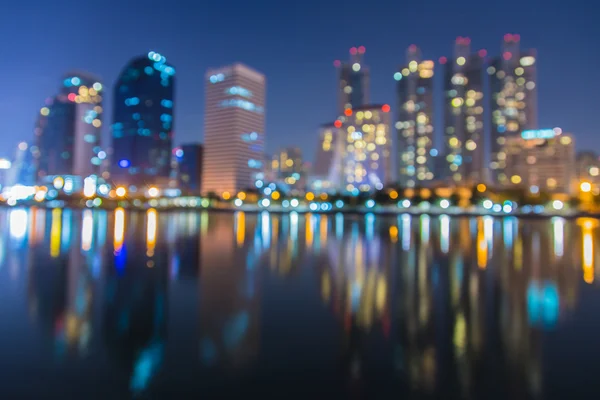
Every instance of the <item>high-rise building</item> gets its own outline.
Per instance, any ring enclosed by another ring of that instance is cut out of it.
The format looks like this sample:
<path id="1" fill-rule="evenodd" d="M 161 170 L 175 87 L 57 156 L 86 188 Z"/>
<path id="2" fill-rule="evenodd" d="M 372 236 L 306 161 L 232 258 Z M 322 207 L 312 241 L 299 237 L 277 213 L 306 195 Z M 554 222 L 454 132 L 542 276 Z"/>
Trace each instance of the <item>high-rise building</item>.
<path id="1" fill-rule="evenodd" d="M 483 59 L 487 53 L 484 49 L 472 55 L 470 48 L 470 38 L 458 37 L 455 44 L 454 57 L 448 60 L 444 57 L 440 58 L 440 63 L 445 64 L 444 87 L 445 117 L 444 141 L 446 164 L 441 178 L 452 184 L 475 184 L 483 181 L 484 153 Z"/>
<path id="2" fill-rule="evenodd" d="M 398 178 L 400 185 L 405 187 L 426 186 L 434 179 L 432 156 L 431 152 L 438 153 L 433 148 L 434 131 L 433 98 L 433 86 L 434 62 L 430 60 L 422 60 L 420 50 L 414 45 L 410 45 L 407 52 L 407 65 L 393 75 L 397 83 L 398 105 L 398 120 L 395 125 L 398 132 L 398 166 L 399 174 Z"/>
<path id="3" fill-rule="evenodd" d="M 82 73 L 71 73 L 66 76 L 62 82 L 59 94 L 46 101 L 46 105 L 41 110 L 35 132 L 36 136 L 36 145 L 39 152 L 37 159 L 38 179 L 43 179 L 57 175 L 70 175 L 78 179 L 97 174 L 102 155 L 100 145 L 102 119 L 102 103 L 103 86 L 98 79 L 90 75 Z"/>
<path id="4" fill-rule="evenodd" d="M 537 100 L 536 77 L 536 50 L 521 50 L 519 45 L 521 37 L 517 34 L 505 34 L 504 39 L 502 56 L 492 59 L 487 69 L 490 79 L 491 96 L 490 100 L 491 124 L 491 155 L 490 170 L 493 183 L 501 185 L 510 184 L 510 178 L 505 170 L 507 166 L 506 142 L 509 137 L 518 137 L 523 131 L 537 129 Z"/>
<path id="5" fill-rule="evenodd" d="M 114 89 L 113 123 L 111 127 L 113 152 L 111 160 L 110 179 L 117 184 L 131 184 L 138 185 L 167 183 L 171 169 L 170 165 L 173 133 L 173 125 L 175 70 L 161 54 L 151 51 L 147 55 L 136 57 L 125 66 L 115 84 Z"/>
<path id="6" fill-rule="evenodd" d="M 311 190 L 320 191 L 334 191 L 339 190 L 341 183 L 341 159 L 344 145 L 341 133 L 342 122 L 336 119 L 336 122 L 322 125 L 319 130 L 319 141 L 314 163 L 312 166 L 308 183 Z"/>
<path id="7" fill-rule="evenodd" d="M 506 154 L 506 166 L 504 170 L 509 182 L 505 186 L 515 186 L 525 188 L 535 195 L 539 192 L 554 193 L 572 193 L 575 182 L 575 143 L 572 135 L 564 132 L 559 128 L 552 129 L 526 130 L 518 136 L 511 135 L 506 137 L 506 142 L 504 147 Z"/>
<path id="8" fill-rule="evenodd" d="M 334 65 L 339 68 L 339 104 L 338 111 L 341 115 L 346 108 L 355 108 L 363 105 L 369 103 L 369 68 L 363 64 L 363 57 L 366 50 L 364 46 L 352 47 L 350 50 L 350 61 L 342 63 L 340 60 L 336 60 Z"/>
<path id="9" fill-rule="evenodd" d="M 212 192 L 220 195 L 225 192 L 232 193 L 253 187 L 256 179 L 263 177 L 264 160 L 265 96 L 266 79 L 264 75 L 240 63 L 208 71 L 206 76 L 205 132 L 205 148 L 202 187 L 202 193 Z"/>
<path id="10" fill-rule="evenodd" d="M 175 154 L 177 161 L 177 176 L 178 186 L 182 193 L 190 195 L 191 194 L 199 195 L 201 188 L 203 145 L 196 143 L 192 143 L 190 144 L 183 144 L 179 147 L 175 149 Z"/>
<path id="11" fill-rule="evenodd" d="M 341 189 L 356 195 L 360 191 L 367 191 L 380 190 L 387 184 L 392 183 L 392 168 L 390 156 L 392 147 L 390 135 L 390 105 L 367 105 L 345 110 L 345 116 L 340 136 L 343 143 L 341 160 L 342 164 L 341 169 L 343 180 Z"/>
<path id="12" fill-rule="evenodd" d="M 576 161 L 576 176 L 579 182 L 589 182 L 595 190 L 600 188 L 600 158 L 597 153 L 590 151 L 584 151 L 577 154 Z"/>

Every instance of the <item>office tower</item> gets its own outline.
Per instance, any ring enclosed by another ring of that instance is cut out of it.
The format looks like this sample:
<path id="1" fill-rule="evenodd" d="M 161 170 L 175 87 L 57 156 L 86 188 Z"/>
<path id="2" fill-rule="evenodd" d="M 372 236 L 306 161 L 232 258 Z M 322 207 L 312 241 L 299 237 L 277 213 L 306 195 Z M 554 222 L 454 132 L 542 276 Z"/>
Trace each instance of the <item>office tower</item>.
<path id="1" fill-rule="evenodd" d="M 509 137 L 518 137 L 523 131 L 537 129 L 537 100 L 536 77 L 536 50 L 520 50 L 520 36 L 516 34 L 505 34 L 504 39 L 502 56 L 492 59 L 487 70 L 490 79 L 491 101 L 490 107 L 491 115 L 491 158 L 490 167 L 493 183 L 501 185 L 510 184 L 510 178 L 505 171 L 507 165 L 505 144 Z"/>
<path id="2" fill-rule="evenodd" d="M 205 137 L 204 175 L 202 179 L 202 193 L 212 192 L 220 195 L 225 192 L 232 193 L 253 187 L 257 178 L 262 178 L 264 165 L 265 92 L 266 80 L 264 75 L 240 63 L 208 71 L 206 75 Z"/>
<path id="3" fill-rule="evenodd" d="M 442 176 L 446 180 L 452 184 L 465 184 L 472 185 L 483 181 L 484 145 L 483 82 L 483 58 L 487 54 L 484 49 L 472 55 L 470 48 L 470 38 L 457 37 L 455 45 L 454 57 L 448 60 L 443 56 L 439 61 L 445 65 L 444 85 L 445 117 L 444 142 L 446 163 Z"/>
<path id="4" fill-rule="evenodd" d="M 407 52 L 407 65 L 393 75 L 397 83 L 398 105 L 398 120 L 395 125 L 398 132 L 398 166 L 399 174 L 398 178 L 400 185 L 404 187 L 427 186 L 434 178 L 431 156 L 437 154 L 437 150 L 432 149 L 434 136 L 433 113 L 433 86 L 434 64 L 431 60 L 421 60 L 421 52 L 415 45 L 411 45 Z"/>
<path id="5" fill-rule="evenodd" d="M 103 85 L 97 79 L 90 75 L 82 73 L 70 73 L 63 79 L 59 93 L 46 101 L 46 105 L 41 108 L 35 131 L 39 153 L 37 159 L 38 179 L 43 181 L 51 178 L 56 175 L 71 175 L 78 181 L 90 175 L 97 174 L 101 161 L 98 156 L 100 152 L 101 126 Z"/>
<path id="6" fill-rule="evenodd" d="M 339 101 L 338 112 L 341 116 L 345 109 L 359 107 L 369 102 L 369 68 L 362 63 L 364 54 L 366 50 L 364 46 L 357 47 L 350 48 L 350 61 L 342 63 L 339 59 L 335 61 L 334 65 L 339 68 Z"/>
<path id="7" fill-rule="evenodd" d="M 39 148 L 35 145 L 31 145 L 26 142 L 20 142 L 17 147 L 13 161 L 10 169 L 6 175 L 6 179 L 4 185 L 9 186 L 13 186 L 18 184 L 28 186 L 34 186 L 37 182 L 36 175 L 37 169 L 36 162 L 36 158 L 39 154 Z"/>
<path id="8" fill-rule="evenodd" d="M 199 195 L 201 188 L 203 145 L 196 143 L 191 143 L 189 144 L 183 144 L 174 150 L 177 162 L 177 176 L 178 186 L 181 190 L 183 194 L 189 194 Z"/>
<path id="9" fill-rule="evenodd" d="M 301 189 L 304 187 L 305 179 L 305 173 L 302 158 L 302 153 L 300 149 L 296 147 L 292 147 L 282 149 L 272 158 L 271 165 L 276 181 L 284 183 L 292 189 Z"/>
<path id="10" fill-rule="evenodd" d="M 519 136 L 510 135 L 506 137 L 504 148 L 506 155 L 506 166 L 504 170 L 510 183 L 505 185 L 509 187 L 513 186 L 525 188 L 533 194 L 541 193 L 571 193 L 573 188 L 575 175 L 575 146 L 573 136 L 567 133 L 563 133 L 559 127 L 552 129 L 530 130 L 523 131 Z"/>
<path id="11" fill-rule="evenodd" d="M 341 135 L 343 143 L 342 152 L 342 164 L 341 169 L 343 178 L 342 189 L 355 195 L 360 191 L 365 192 L 382 189 L 385 185 L 392 182 L 392 170 L 390 154 L 392 148 L 390 134 L 390 105 L 367 105 L 351 109 L 346 109 Z"/>
<path id="12" fill-rule="evenodd" d="M 332 192 L 339 190 L 341 183 L 341 160 L 343 149 L 343 144 L 341 132 L 342 122 L 336 119 L 335 123 L 330 123 L 322 125 L 319 129 L 319 140 L 314 163 L 312 166 L 308 182 L 308 186 L 311 190 L 318 191 Z"/>
<path id="13" fill-rule="evenodd" d="M 600 188 L 600 159 L 597 153 L 590 151 L 584 151 L 577 154 L 576 161 L 576 177 L 579 182 L 589 182 L 594 190 Z"/>
<path id="14" fill-rule="evenodd" d="M 110 177 L 113 183 L 139 185 L 156 184 L 163 185 L 168 181 L 171 169 L 170 165 L 173 133 L 173 126 L 175 70 L 161 54 L 151 51 L 147 55 L 136 57 L 125 66 L 115 84 L 113 93 L 113 123 L 111 127 L 113 152 L 111 160 Z"/>

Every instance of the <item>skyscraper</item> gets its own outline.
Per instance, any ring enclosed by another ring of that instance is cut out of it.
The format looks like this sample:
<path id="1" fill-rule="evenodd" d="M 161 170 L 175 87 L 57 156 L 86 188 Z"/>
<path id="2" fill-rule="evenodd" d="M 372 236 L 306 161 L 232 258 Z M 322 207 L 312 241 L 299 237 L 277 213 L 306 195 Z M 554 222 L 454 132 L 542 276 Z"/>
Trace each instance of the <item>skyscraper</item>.
<path id="1" fill-rule="evenodd" d="M 356 195 L 360 191 L 366 191 L 381 190 L 385 185 L 392 182 L 392 169 L 390 157 L 391 150 L 390 125 L 390 105 L 367 105 L 351 109 L 346 109 L 345 114 L 346 118 L 342 126 L 343 149 L 342 162 L 343 190 Z"/>
<path id="2" fill-rule="evenodd" d="M 110 172 L 112 181 L 118 184 L 133 184 L 137 185 L 161 183 L 166 183 L 169 177 L 173 132 L 173 125 L 175 70 L 161 54 L 151 51 L 146 55 L 135 58 L 128 63 L 122 71 L 114 87 L 113 123 L 111 127 L 113 151 Z"/>
<path id="3" fill-rule="evenodd" d="M 407 52 L 407 58 L 408 64 L 399 71 L 394 74 L 394 78 L 397 82 L 398 106 L 398 120 L 395 125 L 398 132 L 398 155 L 399 183 L 404 187 L 427 186 L 434 178 L 432 156 L 438 153 L 433 147 L 434 130 L 433 119 L 433 86 L 434 62 L 430 60 L 422 60 L 420 50 L 414 45 L 410 45 Z"/>
<path id="4" fill-rule="evenodd" d="M 503 185 L 510 184 L 509 176 L 505 172 L 507 156 L 505 146 L 508 137 L 519 137 L 522 131 L 529 130 L 537 128 L 537 100 L 536 77 L 536 50 L 520 50 L 520 36 L 516 34 L 505 34 L 504 39 L 502 56 L 492 60 L 487 70 L 490 78 L 491 102 L 490 106 L 491 116 L 491 158 L 490 167 L 493 183 Z"/>
<path id="5" fill-rule="evenodd" d="M 90 75 L 82 73 L 70 73 L 63 79 L 59 94 L 47 100 L 46 104 L 40 111 L 40 115 L 36 128 L 36 144 L 39 151 L 37 160 L 38 174 L 38 179 L 56 175 L 70 175 L 81 178 L 97 173 L 101 160 L 98 156 L 101 151 L 100 144 L 101 135 L 102 95 L 103 86 L 97 79 Z"/>
<path id="6" fill-rule="evenodd" d="M 302 153 L 300 149 L 296 147 L 288 147 L 290 148 L 285 148 L 276 153 L 271 162 L 275 180 L 282 182 L 289 186 L 291 189 L 304 187 L 305 179 L 305 173 L 302 158 Z"/>
<path id="7" fill-rule="evenodd" d="M 208 71 L 206 75 L 205 141 L 204 174 L 202 181 L 202 193 L 214 192 L 219 195 L 225 192 L 232 193 L 255 186 L 256 179 L 262 177 L 264 165 L 265 92 L 266 80 L 264 75 L 240 63 Z"/>
<path id="8" fill-rule="evenodd" d="M 319 141 L 314 164 L 311 170 L 308 185 L 312 190 L 321 191 L 332 191 L 339 190 L 341 183 L 341 159 L 344 146 L 341 131 L 342 123 L 339 119 L 335 122 L 322 125 L 319 131 Z"/>
<path id="9" fill-rule="evenodd" d="M 444 141 L 446 163 L 442 177 L 454 184 L 474 184 L 483 181 L 484 143 L 483 70 L 483 58 L 488 53 L 484 50 L 471 54 L 469 38 L 458 37 L 455 44 L 454 57 L 448 60 L 442 56 L 439 63 L 446 64 L 444 79 L 445 120 Z"/>
<path id="10" fill-rule="evenodd" d="M 337 59 L 334 64 L 339 70 L 339 101 L 338 114 L 343 114 L 344 110 L 348 108 L 355 108 L 363 105 L 369 103 L 369 68 L 361 62 L 366 50 L 364 46 L 357 47 L 350 48 L 350 61 L 343 63 Z"/>

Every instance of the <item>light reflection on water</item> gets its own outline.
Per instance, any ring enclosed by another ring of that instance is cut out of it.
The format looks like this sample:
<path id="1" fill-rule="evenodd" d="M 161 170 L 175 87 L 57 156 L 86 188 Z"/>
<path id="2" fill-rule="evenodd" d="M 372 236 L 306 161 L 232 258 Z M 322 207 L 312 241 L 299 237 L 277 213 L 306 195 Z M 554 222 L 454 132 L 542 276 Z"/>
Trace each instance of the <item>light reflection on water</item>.
<path id="1" fill-rule="evenodd" d="M 67 387 L 72 395 L 89 396 L 90 392 L 108 397 L 148 394 L 167 398 L 172 391 L 200 395 L 217 388 L 230 395 L 279 387 L 300 393 L 315 385 L 335 397 L 348 397 L 350 392 L 369 399 L 383 394 L 432 395 L 447 398 L 482 398 L 491 393 L 500 398 L 547 398 L 553 393 L 570 395 L 586 386 L 578 383 L 600 371 L 588 363 L 600 356 L 600 344 L 579 352 L 576 342 L 580 335 L 598 337 L 600 324 L 586 325 L 586 315 L 597 316 L 599 293 L 595 282 L 598 220 L 526 220 L 485 217 L 463 218 L 401 215 L 396 217 L 326 215 L 218 213 L 160 213 L 152 208 L 146 212 L 12 209 L 0 210 L 0 319 L 6 322 L 0 333 L 0 369 L 16 376 L 34 367 L 44 383 L 33 386 L 11 381 L 0 393 L 57 394 Z M 573 353 L 571 362 L 556 363 Z M 112 382 L 98 389 L 98 381 Z"/>

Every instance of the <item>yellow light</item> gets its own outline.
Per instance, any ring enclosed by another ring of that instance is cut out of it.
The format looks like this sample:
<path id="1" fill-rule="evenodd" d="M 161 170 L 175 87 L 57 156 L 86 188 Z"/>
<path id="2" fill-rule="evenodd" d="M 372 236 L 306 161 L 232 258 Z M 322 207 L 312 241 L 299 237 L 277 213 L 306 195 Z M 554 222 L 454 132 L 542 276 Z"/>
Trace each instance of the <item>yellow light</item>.
<path id="1" fill-rule="evenodd" d="M 54 178 L 53 183 L 54 188 L 58 190 L 62 189 L 64 185 L 64 180 L 62 177 L 58 176 L 59 177 Z"/>
<path id="2" fill-rule="evenodd" d="M 236 222 L 235 226 L 236 234 L 236 243 L 238 247 L 242 247 L 244 243 L 245 239 L 245 212 L 241 211 L 235 214 Z"/>
<path id="3" fill-rule="evenodd" d="M 50 111 L 49 112 L 49 108 L 45 107 L 43 107 L 40 111 L 41 115 L 44 116 L 48 116 Z"/>
<path id="4" fill-rule="evenodd" d="M 92 121 L 92 125 L 97 128 L 99 128 L 102 124 L 100 120 L 99 119 L 95 119 Z"/>
<path id="5" fill-rule="evenodd" d="M 81 96 L 87 96 L 88 94 L 88 88 L 85 86 L 81 86 L 78 91 Z"/>
<path id="6" fill-rule="evenodd" d="M 57 258 L 60 254 L 61 240 L 62 220 L 61 216 L 62 214 L 62 210 L 56 207 L 52 212 L 51 228 L 50 243 L 50 254 L 52 258 Z"/>
<path id="7" fill-rule="evenodd" d="M 367 120 L 368 119 L 372 118 L 372 112 L 370 111 L 366 111 L 364 112 L 364 116 Z"/>
<path id="8" fill-rule="evenodd" d="M 477 190 L 481 193 L 485 192 L 487 188 L 485 184 L 481 183 L 477 185 Z"/>
<path id="9" fill-rule="evenodd" d="M 311 192 L 307 192 L 305 196 L 306 200 L 310 201 L 314 200 L 314 196 L 315 197 L 313 193 Z"/>
<path id="10" fill-rule="evenodd" d="M 119 253 L 122 248 L 124 240 L 125 222 L 125 214 L 124 209 L 119 207 L 119 208 L 115 209 L 114 230 L 114 249 L 115 253 Z"/>
<path id="11" fill-rule="evenodd" d="M 600 169 L 597 167 L 591 167 L 589 170 L 589 174 L 594 177 L 599 175 L 600 171 Z"/>
<path id="12" fill-rule="evenodd" d="M 403 76 L 408 76 L 410 73 L 409 69 L 407 68 L 403 68 L 401 72 Z"/>
<path id="13" fill-rule="evenodd" d="M 398 192 L 394 190 L 392 190 L 389 194 L 390 199 L 394 200 L 398 198 Z"/>
<path id="14" fill-rule="evenodd" d="M 477 147 L 476 143 L 474 141 L 470 140 L 468 140 L 465 145 L 466 149 L 470 151 L 472 151 L 476 149 Z"/>
<path id="15" fill-rule="evenodd" d="M 463 103 L 463 102 L 462 98 L 454 98 L 451 103 L 453 107 L 460 107 Z"/>
<path id="16" fill-rule="evenodd" d="M 514 184 L 518 184 L 521 183 L 522 179 L 519 175 L 513 175 L 511 178 L 511 182 Z"/>
<path id="17" fill-rule="evenodd" d="M 115 192 L 118 197 L 122 197 L 126 196 L 127 192 L 127 190 L 123 187 L 118 187 L 117 189 L 116 187 L 116 192 Z"/>
<path id="18" fill-rule="evenodd" d="M 409 63 L 408 67 L 411 72 L 413 72 L 417 71 L 418 67 L 418 63 L 414 60 Z"/>
<path id="19" fill-rule="evenodd" d="M 274 169 L 278 169 L 279 167 L 279 162 L 277 160 L 273 160 L 272 163 L 272 168 Z"/>
<path id="20" fill-rule="evenodd" d="M 278 200 L 280 197 L 280 193 L 277 191 L 273 191 L 271 194 L 272 199 L 274 200 Z"/>
<path id="21" fill-rule="evenodd" d="M 226 191 L 222 193 L 222 199 L 225 200 L 229 200 L 231 198 L 231 194 L 228 192 Z"/>
<path id="22" fill-rule="evenodd" d="M 287 159 L 286 162 L 286 166 L 288 167 L 292 167 L 294 163 L 292 159 Z"/>
<path id="23" fill-rule="evenodd" d="M 560 143 L 564 145 L 568 145 L 572 142 L 571 138 L 567 136 L 564 136 L 560 138 Z"/>
<path id="24" fill-rule="evenodd" d="M 398 228 L 395 226 L 391 226 L 389 229 L 389 233 L 392 243 L 396 243 L 398 240 Z"/>
<path id="25" fill-rule="evenodd" d="M 246 193 L 244 192 L 239 192 L 237 196 L 240 200 L 245 200 L 246 198 Z"/>
<path id="26" fill-rule="evenodd" d="M 160 191 L 158 188 L 154 187 L 150 187 L 148 190 L 148 196 L 154 198 L 159 196 L 160 195 Z"/>
<path id="27" fill-rule="evenodd" d="M 449 145 L 452 147 L 457 147 L 459 145 L 459 141 L 458 140 L 456 137 L 452 137 L 449 141 Z"/>
<path id="28" fill-rule="evenodd" d="M 582 258 L 584 281 L 589 284 L 593 283 L 594 279 L 594 241 L 592 227 L 593 229 L 593 222 L 587 218 L 582 225 L 583 245 L 583 251 Z"/>
<path id="29" fill-rule="evenodd" d="M 582 182 L 580 185 L 580 190 L 585 193 L 587 193 L 591 191 L 591 184 L 588 182 Z"/>
<path id="30" fill-rule="evenodd" d="M 151 258 L 154 254 L 154 251 L 156 243 L 157 225 L 157 213 L 155 209 L 152 208 L 147 211 L 147 256 Z"/>
<path id="31" fill-rule="evenodd" d="M 456 63 L 461 66 L 465 64 L 466 60 L 463 56 L 457 58 Z"/>

